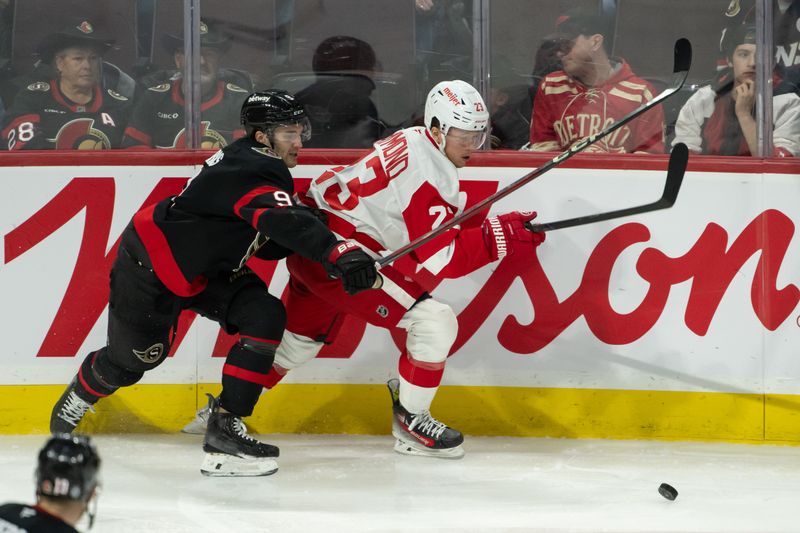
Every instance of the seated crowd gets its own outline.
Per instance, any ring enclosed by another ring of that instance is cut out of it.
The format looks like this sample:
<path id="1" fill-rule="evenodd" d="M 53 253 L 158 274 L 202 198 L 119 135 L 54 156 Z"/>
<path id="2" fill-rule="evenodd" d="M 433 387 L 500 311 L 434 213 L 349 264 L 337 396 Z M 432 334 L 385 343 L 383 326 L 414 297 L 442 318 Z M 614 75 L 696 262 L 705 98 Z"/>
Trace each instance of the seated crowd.
<path id="1" fill-rule="evenodd" d="M 137 81 L 102 59 L 114 43 L 86 20 L 44 38 L 37 50 L 40 61 L 0 117 L 0 149 L 112 149 L 185 148 L 185 68 L 187 62 L 180 33 L 162 35 L 161 42 L 175 63 L 170 68 L 152 72 Z M 608 43 L 614 29 L 610 18 L 579 7 L 558 18 L 553 32 L 540 42 L 531 84 L 506 84 L 501 76 L 494 77 L 489 101 L 492 125 L 491 149 L 562 151 L 605 128 L 655 97 L 657 90 L 650 82 L 636 75 L 625 59 L 609 55 Z M 697 89 L 668 125 L 660 105 L 586 149 L 598 153 L 666 153 L 670 144 L 685 143 L 694 154 L 751 155 L 758 153 L 756 129 L 756 50 L 754 26 L 743 20 L 725 32 L 725 60 L 713 83 Z M 312 138 L 305 146 L 317 148 L 364 148 L 412 122 L 391 127 L 382 121 L 372 97 L 380 64 L 368 42 L 349 36 L 333 36 L 321 41 L 313 57 L 313 81 L 295 94 L 312 118 Z M 201 22 L 198 82 L 200 89 L 200 148 L 217 150 L 245 134 L 238 120 L 241 102 L 257 85 L 246 71 L 223 67 L 231 39 L 220 29 Z M 795 85 L 783 82 L 776 72 L 773 101 L 773 157 L 800 156 L 800 102 Z"/>

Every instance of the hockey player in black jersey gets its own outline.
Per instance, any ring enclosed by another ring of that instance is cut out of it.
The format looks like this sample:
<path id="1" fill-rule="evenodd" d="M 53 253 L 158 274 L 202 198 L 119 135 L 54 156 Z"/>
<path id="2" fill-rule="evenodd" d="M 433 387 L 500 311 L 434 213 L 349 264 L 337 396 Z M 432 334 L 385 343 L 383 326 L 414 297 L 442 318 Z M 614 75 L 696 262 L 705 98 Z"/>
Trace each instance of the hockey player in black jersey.
<path id="1" fill-rule="evenodd" d="M 210 398 L 211 415 L 204 443 L 206 458 L 200 471 L 207 475 L 266 475 L 277 471 L 278 449 L 249 437 L 241 418 L 251 415 L 273 363 L 275 351 L 282 337 L 286 318 L 282 301 L 269 293 L 265 283 L 244 265 L 251 256 L 274 261 L 295 253 L 323 264 L 331 277 L 340 278 L 346 291 L 352 294 L 372 287 L 377 275 L 373 260 L 355 244 L 338 240 L 312 210 L 295 202 L 292 178 L 288 168 L 296 165 L 298 151 L 310 127 L 302 107 L 287 92 L 272 90 L 250 94 L 241 108 L 241 120 L 249 134 L 208 158 L 199 174 L 191 180 L 181 194 L 141 209 L 123 233 L 117 259 L 112 267 L 107 346 L 89 354 L 52 411 L 51 430 L 70 433 L 98 400 L 113 393 L 120 387 L 133 385 L 167 357 L 179 312 L 187 308 L 218 322 L 228 333 L 239 333 L 239 339 L 229 352 L 223 370 L 220 398 Z"/>
<path id="2" fill-rule="evenodd" d="M 110 89 L 104 89 L 100 83 L 102 54 L 113 42 L 96 36 L 93 26 L 88 20 L 47 37 L 40 46 L 40 52 L 45 62 L 50 62 L 57 74 L 54 79 L 34 81 L 21 90 L 8 110 L 0 137 L 0 147 L 10 150 L 25 149 L 68 149 L 91 150 L 119 148 L 131 105 L 128 98 Z"/>
<path id="3" fill-rule="evenodd" d="M 37 502 L 33 505 L 9 503 L 0 506 L 0 532 L 27 533 L 77 533 L 75 526 L 86 513 L 89 518 L 89 529 L 94 521 L 94 512 L 89 508 L 96 497 L 100 459 L 88 437 L 64 434 L 51 437 L 40 450 L 35 475 Z"/>

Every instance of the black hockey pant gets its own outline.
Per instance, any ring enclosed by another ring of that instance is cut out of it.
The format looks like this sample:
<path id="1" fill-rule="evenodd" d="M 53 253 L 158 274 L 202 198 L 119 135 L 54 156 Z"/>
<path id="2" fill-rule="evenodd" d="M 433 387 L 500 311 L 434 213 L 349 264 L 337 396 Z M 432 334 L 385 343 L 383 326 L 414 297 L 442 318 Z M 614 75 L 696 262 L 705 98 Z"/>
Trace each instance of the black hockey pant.
<path id="1" fill-rule="evenodd" d="M 270 293 L 262 280 L 247 268 L 211 279 L 203 292 L 188 298 L 178 296 L 167 289 L 155 275 L 142 245 L 135 233 L 129 227 L 124 234 L 117 258 L 112 268 L 107 346 L 88 355 L 78 371 L 79 394 L 92 403 L 122 387 L 136 384 L 146 371 L 156 368 L 167 356 L 174 338 L 179 314 L 186 308 L 217 322 L 229 334 L 237 333 L 241 336 L 228 353 L 223 370 L 220 406 L 239 416 L 251 415 L 273 362 L 275 351 L 282 337 L 286 316 L 282 302 Z"/>

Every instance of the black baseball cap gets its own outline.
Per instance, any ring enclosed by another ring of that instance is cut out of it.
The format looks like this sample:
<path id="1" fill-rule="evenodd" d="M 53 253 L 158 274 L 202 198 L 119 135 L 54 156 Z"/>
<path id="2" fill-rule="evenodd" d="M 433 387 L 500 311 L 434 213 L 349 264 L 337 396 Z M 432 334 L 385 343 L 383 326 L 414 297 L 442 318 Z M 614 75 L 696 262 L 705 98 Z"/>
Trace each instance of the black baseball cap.
<path id="1" fill-rule="evenodd" d="M 732 56 L 734 51 L 739 45 L 746 44 L 756 44 L 756 29 L 755 25 L 747 24 L 739 24 L 726 28 L 725 33 L 722 39 L 725 52 L 727 56 Z"/>
<path id="2" fill-rule="evenodd" d="M 558 17 L 555 24 L 557 33 L 560 37 L 568 39 L 573 39 L 580 35 L 588 36 L 598 34 L 606 36 L 611 32 L 612 24 L 611 16 L 600 14 L 595 10 L 579 7 L 568 11 Z"/>

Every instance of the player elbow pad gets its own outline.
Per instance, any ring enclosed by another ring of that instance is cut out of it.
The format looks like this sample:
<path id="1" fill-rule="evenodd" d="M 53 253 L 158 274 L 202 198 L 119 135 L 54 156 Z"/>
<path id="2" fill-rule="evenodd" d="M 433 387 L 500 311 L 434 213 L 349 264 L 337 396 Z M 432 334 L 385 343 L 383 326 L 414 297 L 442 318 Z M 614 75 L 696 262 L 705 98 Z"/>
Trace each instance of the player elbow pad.
<path id="1" fill-rule="evenodd" d="M 288 206 L 268 209 L 260 216 L 257 226 L 259 231 L 280 245 L 314 261 L 323 262 L 326 258 L 326 253 L 336 243 L 337 239 L 319 218 L 308 208 L 301 206 Z"/>

